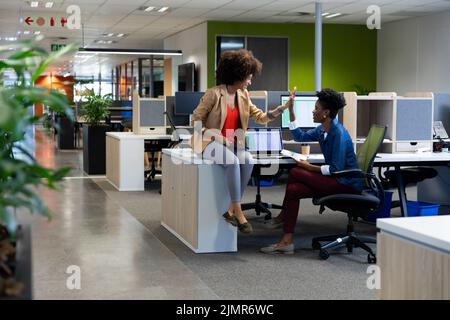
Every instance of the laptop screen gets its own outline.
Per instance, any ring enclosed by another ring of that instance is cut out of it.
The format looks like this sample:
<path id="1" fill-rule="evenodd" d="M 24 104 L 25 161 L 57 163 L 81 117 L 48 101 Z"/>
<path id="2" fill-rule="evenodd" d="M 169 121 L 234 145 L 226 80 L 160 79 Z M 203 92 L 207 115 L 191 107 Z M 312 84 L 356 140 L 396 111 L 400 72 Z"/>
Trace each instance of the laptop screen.
<path id="1" fill-rule="evenodd" d="M 246 144 L 248 151 L 252 152 L 265 153 L 280 153 L 283 148 L 282 143 L 281 128 L 248 128 L 246 135 Z"/>

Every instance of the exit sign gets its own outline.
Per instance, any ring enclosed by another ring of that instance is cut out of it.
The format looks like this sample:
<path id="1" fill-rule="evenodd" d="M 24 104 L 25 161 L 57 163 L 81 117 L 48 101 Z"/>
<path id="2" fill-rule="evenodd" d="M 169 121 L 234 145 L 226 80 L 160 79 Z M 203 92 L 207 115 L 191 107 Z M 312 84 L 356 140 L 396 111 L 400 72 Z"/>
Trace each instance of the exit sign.
<path id="1" fill-rule="evenodd" d="M 56 52 L 65 47 L 67 45 L 65 44 L 51 44 L 51 52 Z"/>

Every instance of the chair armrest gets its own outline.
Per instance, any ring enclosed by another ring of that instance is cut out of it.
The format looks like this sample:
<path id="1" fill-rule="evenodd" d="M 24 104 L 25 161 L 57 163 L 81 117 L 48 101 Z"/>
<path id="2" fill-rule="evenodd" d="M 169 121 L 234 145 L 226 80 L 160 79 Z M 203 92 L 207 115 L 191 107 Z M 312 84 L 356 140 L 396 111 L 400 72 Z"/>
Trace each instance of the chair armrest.
<path id="1" fill-rule="evenodd" d="M 375 174 L 363 172 L 362 170 L 358 169 L 350 169 L 348 170 L 337 171 L 332 173 L 331 172 L 331 176 L 336 177 L 355 178 L 372 178 L 374 175 Z"/>

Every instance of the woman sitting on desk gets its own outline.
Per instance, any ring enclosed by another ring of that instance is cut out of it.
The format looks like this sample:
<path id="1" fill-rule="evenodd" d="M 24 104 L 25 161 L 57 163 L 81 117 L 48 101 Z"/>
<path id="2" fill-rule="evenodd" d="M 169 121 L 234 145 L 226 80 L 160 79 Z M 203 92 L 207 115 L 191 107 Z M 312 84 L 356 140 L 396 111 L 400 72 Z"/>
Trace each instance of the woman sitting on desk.
<path id="1" fill-rule="evenodd" d="M 288 182 L 283 203 L 283 210 L 276 219 L 283 219 L 283 235 L 280 242 L 260 249 L 265 253 L 294 253 L 293 239 L 294 229 L 297 221 L 300 199 L 326 196 L 341 193 L 361 193 L 363 186 L 362 181 L 357 178 L 335 178 L 330 176 L 331 173 L 348 169 L 357 169 L 358 166 L 351 139 L 346 129 L 336 119 L 337 112 L 346 105 L 343 95 L 330 89 L 325 89 L 317 93 L 318 98 L 313 113 L 313 121 L 321 125 L 305 132 L 296 125 L 294 112 L 292 103 L 289 104 L 290 118 L 290 129 L 295 141 L 302 142 L 318 141 L 326 164 L 321 166 L 312 165 L 306 161 L 297 161 L 297 167 L 290 170 Z"/>
<path id="2" fill-rule="evenodd" d="M 288 103 L 266 113 L 257 108 L 251 101 L 247 88 L 251 83 L 252 76 L 261 72 L 262 64 L 247 50 L 225 51 L 220 58 L 216 72 L 216 78 L 221 85 L 208 89 L 205 93 L 196 109 L 194 110 L 192 118 L 194 122 L 201 121 L 203 135 L 201 141 L 193 140 L 193 150 L 202 153 L 204 159 L 212 159 L 225 168 L 226 172 L 227 185 L 231 199 L 227 213 L 222 214 L 226 221 L 235 226 L 243 233 L 252 233 L 252 227 L 247 221 L 241 209 L 241 201 L 244 190 L 251 176 L 253 166 L 250 162 L 251 154 L 244 149 L 245 139 L 245 134 L 250 117 L 258 123 L 265 124 L 280 115 L 282 111 L 288 108 Z"/>

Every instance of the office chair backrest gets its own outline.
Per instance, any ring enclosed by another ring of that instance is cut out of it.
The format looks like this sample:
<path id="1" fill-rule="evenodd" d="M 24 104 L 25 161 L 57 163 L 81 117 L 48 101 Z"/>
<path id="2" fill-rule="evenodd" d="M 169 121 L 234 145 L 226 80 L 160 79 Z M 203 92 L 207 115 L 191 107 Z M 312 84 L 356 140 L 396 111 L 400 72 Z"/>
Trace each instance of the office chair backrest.
<path id="1" fill-rule="evenodd" d="M 363 171 L 367 173 L 372 173 L 373 164 L 377 153 L 384 139 L 387 128 L 388 127 L 384 126 L 372 125 L 368 135 L 364 143 L 357 152 L 357 160 L 359 168 Z"/>
<path id="2" fill-rule="evenodd" d="M 363 171 L 367 173 L 372 174 L 373 164 L 377 153 L 384 139 L 387 130 L 387 126 L 372 125 L 368 135 L 364 143 L 357 152 L 357 159 L 359 168 Z M 383 188 L 379 180 L 374 176 L 372 178 L 368 178 L 365 182 L 365 186 L 371 189 L 372 193 L 380 199 L 380 201 L 377 207 L 374 211 L 375 212 L 379 210 L 384 207 L 385 197 Z"/>

